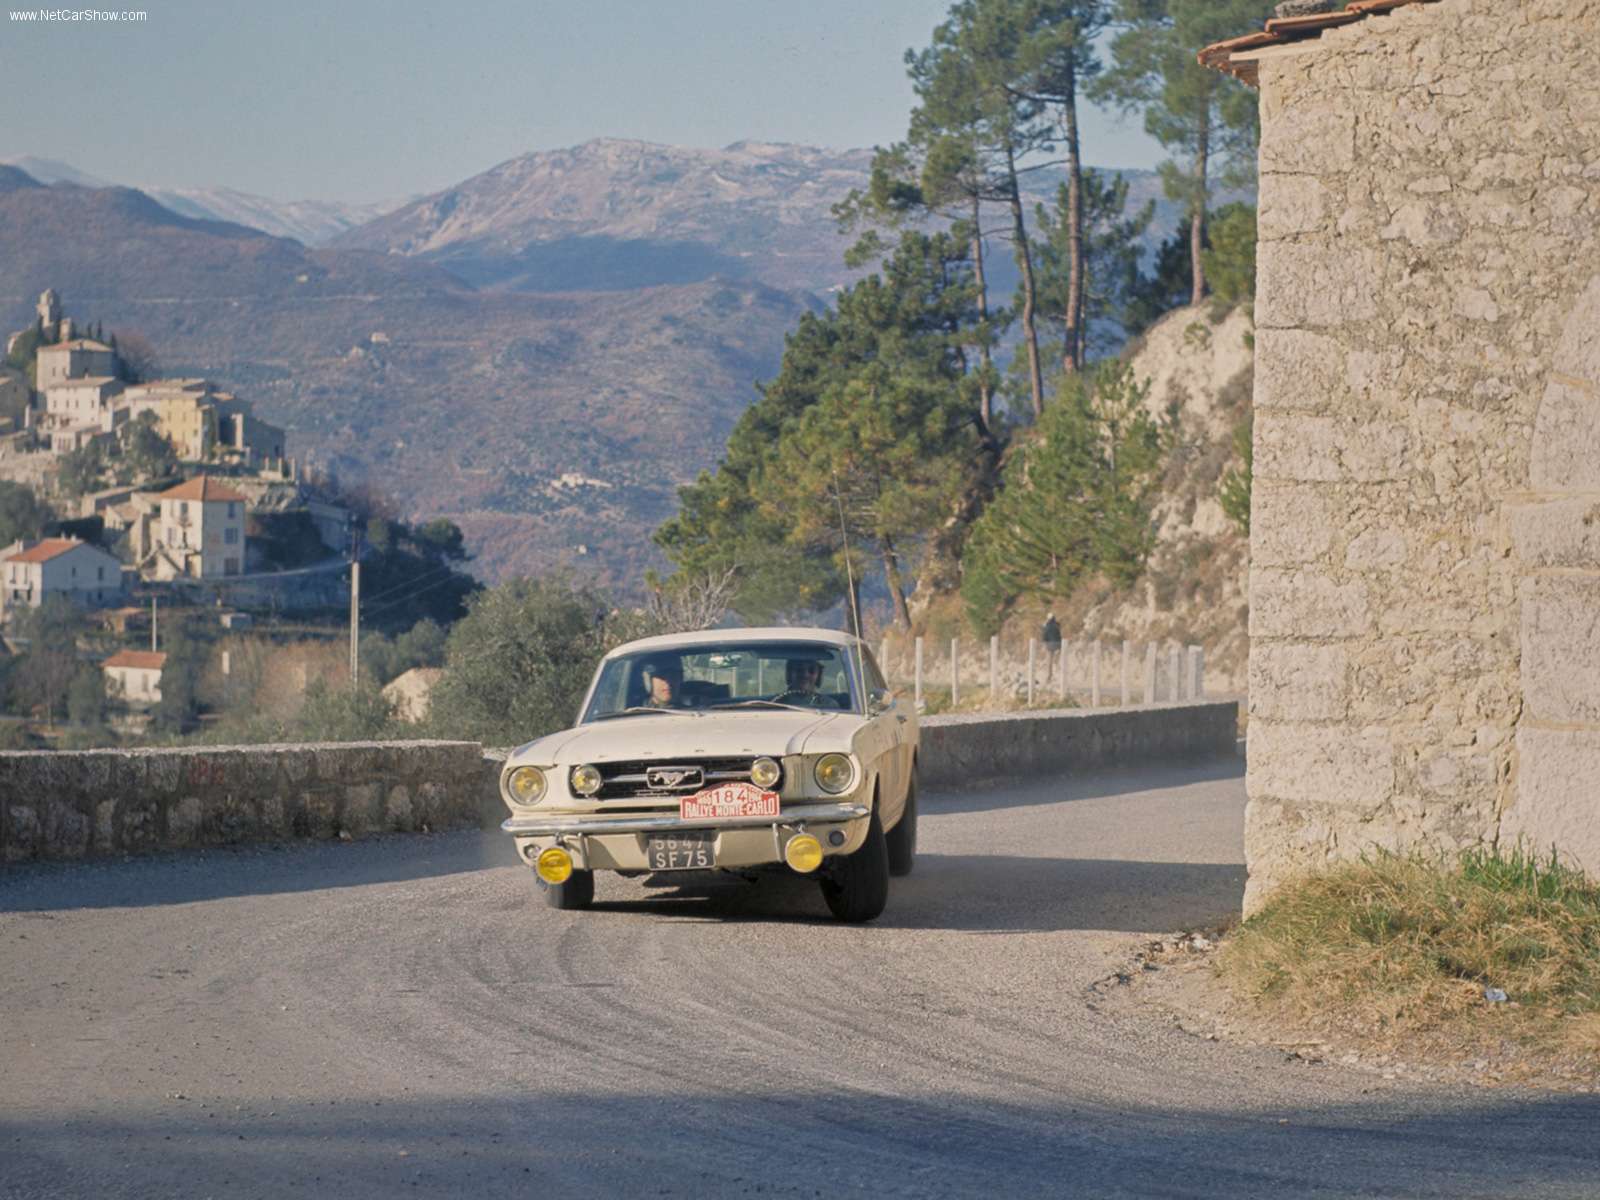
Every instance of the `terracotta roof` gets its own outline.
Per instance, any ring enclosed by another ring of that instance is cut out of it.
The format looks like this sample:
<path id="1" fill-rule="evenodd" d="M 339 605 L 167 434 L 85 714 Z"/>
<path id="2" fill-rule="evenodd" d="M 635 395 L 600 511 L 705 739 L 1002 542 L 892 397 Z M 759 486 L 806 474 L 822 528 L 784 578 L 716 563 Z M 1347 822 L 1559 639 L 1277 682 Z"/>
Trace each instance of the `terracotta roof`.
<path id="1" fill-rule="evenodd" d="M 158 494 L 160 499 L 198 500 L 204 502 L 219 502 L 224 501 L 243 502 L 247 499 L 243 494 L 212 480 L 205 474 L 188 479 L 184 482 Z"/>
<path id="2" fill-rule="evenodd" d="M 1254 59 L 1233 61 L 1234 54 L 1319 38 L 1324 30 L 1354 23 L 1412 4 L 1438 2 L 1438 0 L 1351 0 L 1342 10 L 1303 16 L 1269 19 L 1262 32 L 1249 34 L 1210 45 L 1199 51 L 1198 60 L 1202 65 L 1230 74 L 1252 87 L 1258 86 L 1258 63 Z"/>
<path id="3" fill-rule="evenodd" d="M 107 668 L 118 667 L 162 670 L 167 657 L 166 652 L 129 650 L 123 649 L 103 661 L 102 666 Z"/>
<path id="4" fill-rule="evenodd" d="M 10 556 L 5 561 L 16 563 L 42 563 L 80 546 L 89 544 L 78 539 L 66 538 L 49 538 L 41 541 L 35 545 Z"/>

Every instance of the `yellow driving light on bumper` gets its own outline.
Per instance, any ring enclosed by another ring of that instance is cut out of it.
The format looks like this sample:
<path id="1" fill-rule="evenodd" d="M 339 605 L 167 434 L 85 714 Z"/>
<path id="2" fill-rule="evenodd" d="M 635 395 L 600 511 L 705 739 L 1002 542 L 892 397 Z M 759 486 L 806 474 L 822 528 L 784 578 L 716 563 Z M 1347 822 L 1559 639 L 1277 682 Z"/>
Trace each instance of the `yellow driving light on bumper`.
<path id="1" fill-rule="evenodd" d="M 785 845 L 784 854 L 786 863 L 796 872 L 804 874 L 814 872 L 821 865 L 823 857 L 823 849 L 818 839 L 811 835 L 802 833 L 791 837 Z"/>
<path id="2" fill-rule="evenodd" d="M 541 852 L 536 861 L 536 873 L 547 884 L 558 885 L 567 881 L 573 873 L 573 861 L 569 852 L 561 847 L 551 847 Z"/>

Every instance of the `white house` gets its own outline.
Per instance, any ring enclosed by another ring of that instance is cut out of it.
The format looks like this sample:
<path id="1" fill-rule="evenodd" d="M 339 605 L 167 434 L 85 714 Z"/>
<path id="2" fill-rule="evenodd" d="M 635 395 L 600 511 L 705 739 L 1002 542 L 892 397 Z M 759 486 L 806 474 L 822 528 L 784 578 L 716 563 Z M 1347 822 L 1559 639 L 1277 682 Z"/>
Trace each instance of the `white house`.
<path id="1" fill-rule="evenodd" d="M 157 495 L 161 511 L 158 523 L 156 577 L 166 579 L 180 576 L 209 579 L 242 574 L 245 560 L 245 495 L 201 474 Z"/>
<path id="2" fill-rule="evenodd" d="M 131 650 L 123 649 L 102 662 L 102 669 L 108 681 L 108 691 L 113 696 L 135 704 L 155 703 L 161 699 L 160 681 L 167 655 L 163 652 Z"/>
<path id="3" fill-rule="evenodd" d="M 121 564 L 116 558 L 95 546 L 75 538 L 50 538 L 40 541 L 15 543 L 0 553 L 0 614 L 8 615 L 17 608 L 40 606 L 47 595 L 58 594 L 83 607 L 101 607 L 119 602 L 122 594 Z"/>

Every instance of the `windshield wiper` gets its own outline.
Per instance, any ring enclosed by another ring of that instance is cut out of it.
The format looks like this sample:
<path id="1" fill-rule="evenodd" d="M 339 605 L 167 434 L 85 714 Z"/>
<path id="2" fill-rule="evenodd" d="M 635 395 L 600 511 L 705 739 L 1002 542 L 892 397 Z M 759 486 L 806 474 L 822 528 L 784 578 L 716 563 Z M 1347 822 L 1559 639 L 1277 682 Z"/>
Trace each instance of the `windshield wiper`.
<path id="1" fill-rule="evenodd" d="M 761 699 L 751 699 L 735 702 L 725 702 L 708 705 L 708 709 L 722 709 L 760 707 L 807 712 L 818 711 L 810 707 L 784 703 L 773 700 Z"/>
<path id="2" fill-rule="evenodd" d="M 593 720 L 603 720 L 627 715 L 648 714 L 673 715 L 687 715 L 689 710 L 643 706 L 634 706 L 597 715 Z"/>

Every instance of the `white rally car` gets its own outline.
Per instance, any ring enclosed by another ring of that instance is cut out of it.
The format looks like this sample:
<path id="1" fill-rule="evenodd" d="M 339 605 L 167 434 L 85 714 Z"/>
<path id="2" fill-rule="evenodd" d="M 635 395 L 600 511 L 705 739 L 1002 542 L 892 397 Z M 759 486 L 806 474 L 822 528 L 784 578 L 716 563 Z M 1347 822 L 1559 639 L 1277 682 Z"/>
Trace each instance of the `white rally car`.
<path id="1" fill-rule="evenodd" d="M 819 629 L 773 628 L 709 631 L 645 639 L 621 646 L 601 660 L 575 726 L 516 748 L 503 767 L 499 790 L 512 815 L 503 824 L 558 909 L 578 909 L 592 903 L 596 869 L 629 874 L 731 871 L 746 874 L 771 866 L 816 875 L 831 913 L 855 923 L 878 917 L 887 902 L 889 876 L 909 874 L 915 856 L 918 725 L 910 705 L 892 695 L 868 649 L 854 636 Z"/>

